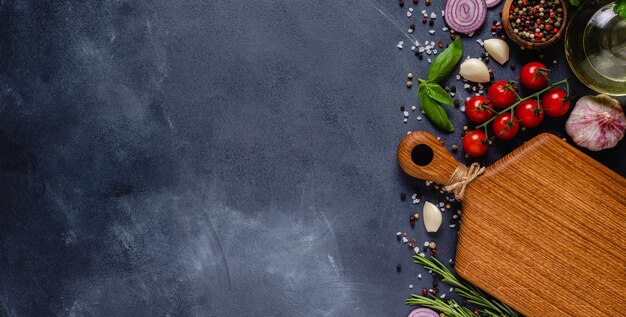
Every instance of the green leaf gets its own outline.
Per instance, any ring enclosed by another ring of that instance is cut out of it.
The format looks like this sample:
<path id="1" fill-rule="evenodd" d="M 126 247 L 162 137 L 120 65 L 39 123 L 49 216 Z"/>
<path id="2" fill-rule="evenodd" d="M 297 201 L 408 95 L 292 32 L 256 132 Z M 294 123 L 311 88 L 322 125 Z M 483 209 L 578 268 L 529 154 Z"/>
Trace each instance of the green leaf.
<path id="1" fill-rule="evenodd" d="M 451 45 L 438 55 L 432 63 L 430 68 L 428 77 L 428 81 L 434 83 L 438 82 L 444 79 L 452 72 L 462 56 L 462 46 L 461 41 L 459 36 L 457 35 Z"/>
<path id="2" fill-rule="evenodd" d="M 580 4 L 580 0 L 569 0 L 570 4 L 573 6 L 579 6 Z"/>
<path id="3" fill-rule="evenodd" d="M 427 83 L 426 93 L 433 99 L 439 102 L 444 104 L 451 105 L 453 104 L 453 101 L 451 97 L 439 84 L 433 83 L 429 83 L 428 85 Z"/>
<path id="4" fill-rule="evenodd" d="M 613 10 L 617 14 L 621 17 L 626 19 L 626 0 L 617 0 L 615 3 Z"/>
<path id="5" fill-rule="evenodd" d="M 420 96 L 420 105 L 421 109 L 425 112 L 425 114 L 434 125 L 438 129 L 444 132 L 453 132 L 454 128 L 448 117 L 446 112 L 443 106 L 436 100 L 432 98 L 426 93 L 422 93 Z"/>

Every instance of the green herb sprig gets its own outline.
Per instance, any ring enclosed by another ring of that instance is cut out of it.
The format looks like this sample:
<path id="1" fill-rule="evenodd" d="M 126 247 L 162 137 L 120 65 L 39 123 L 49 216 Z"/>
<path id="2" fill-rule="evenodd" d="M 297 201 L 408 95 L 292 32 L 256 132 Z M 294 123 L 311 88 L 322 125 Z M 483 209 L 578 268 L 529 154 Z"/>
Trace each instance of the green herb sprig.
<path id="1" fill-rule="evenodd" d="M 454 41 L 450 45 L 435 58 L 429 70 L 428 79 L 424 80 L 420 78 L 420 83 L 417 94 L 419 96 L 420 106 L 426 116 L 435 126 L 438 129 L 445 132 L 453 132 L 454 128 L 442 104 L 452 105 L 453 101 L 451 97 L 438 83 L 447 77 L 452 72 L 462 56 L 462 45 L 459 36 L 456 36 Z"/>
<path id="2" fill-rule="evenodd" d="M 434 257 L 430 260 L 424 256 L 414 255 L 414 262 L 419 264 L 441 277 L 441 281 L 453 287 L 455 292 L 469 303 L 481 308 L 478 313 L 484 316 L 521 317 L 521 315 L 503 303 L 489 296 L 474 286 L 458 278 L 442 263 Z M 449 316 L 456 317 L 466 317 L 465 311 L 455 309 L 448 313 L 442 309 L 450 309 L 450 301 L 444 302 L 435 298 L 422 296 L 413 294 L 406 302 L 409 305 L 419 305 L 431 308 L 445 313 Z"/>
<path id="3" fill-rule="evenodd" d="M 613 8 L 614 12 L 616 13 L 622 18 L 626 19 L 626 0 L 616 0 L 615 4 Z"/>

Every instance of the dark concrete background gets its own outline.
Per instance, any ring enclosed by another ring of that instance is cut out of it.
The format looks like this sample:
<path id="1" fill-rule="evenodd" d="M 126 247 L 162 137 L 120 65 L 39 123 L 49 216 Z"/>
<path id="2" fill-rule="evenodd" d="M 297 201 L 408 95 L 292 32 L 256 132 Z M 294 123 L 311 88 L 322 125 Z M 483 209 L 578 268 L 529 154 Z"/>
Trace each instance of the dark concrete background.
<path id="1" fill-rule="evenodd" d="M 0 267 L 0 316 L 404 316 L 411 309 L 403 304 L 413 283 L 415 290 L 430 286 L 430 276 L 417 280 L 418 267 L 410 263 L 410 251 L 395 240 L 396 231 L 408 231 L 420 241 L 436 239 L 447 261 L 454 249 L 456 231 L 445 226 L 435 238 L 426 235 L 420 223 L 412 230 L 407 215 L 419 208 L 399 199 L 400 192 L 410 193 L 418 184 L 427 199 L 435 199 L 422 183 L 404 176 L 396 165 L 395 152 L 398 141 L 410 128 L 434 131 L 428 120 L 417 121 L 413 112 L 409 124 L 403 124 L 399 104 L 415 105 L 414 91 L 403 87 L 407 71 L 424 77 L 428 63 L 417 61 L 408 48 L 399 51 L 395 46 L 399 40 L 449 40 L 438 17 L 434 37 L 419 22 L 416 36 L 406 33 L 409 21 L 418 21 L 423 0 L 410 20 L 398 1 L 105 1 L 36 1 L 0 0 Z M 510 143 L 498 142 L 483 163 L 489 164 L 542 130 L 564 136 L 563 119 L 550 121 Z M 593 155 L 624 176 L 624 141 L 618 148 Z M 553 79 L 569 76 L 560 45 L 546 54 L 547 64 L 557 57 Z M 449 109 L 457 131 L 449 135 L 438 134 L 449 144 L 458 143 L 465 120 L 463 112 Z M 518 65 L 537 56 L 512 48 L 512 61 Z M 464 39 L 465 56 L 482 52 L 475 39 Z M 492 62 L 498 79 L 511 79 L 513 72 Z M 428 9 L 439 13 L 443 3 L 435 0 Z M 588 93 L 574 83 L 575 94 Z M 396 273 L 396 263 L 403 263 L 402 273 Z M 490 20 L 499 13 L 490 9 Z"/>

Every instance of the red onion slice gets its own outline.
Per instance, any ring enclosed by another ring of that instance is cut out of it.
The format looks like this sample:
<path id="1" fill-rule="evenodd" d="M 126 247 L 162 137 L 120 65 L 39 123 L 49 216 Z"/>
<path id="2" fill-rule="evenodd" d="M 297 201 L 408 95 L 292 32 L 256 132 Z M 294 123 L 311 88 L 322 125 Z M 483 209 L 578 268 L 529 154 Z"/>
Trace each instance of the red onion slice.
<path id="1" fill-rule="evenodd" d="M 445 20 L 449 27 L 457 32 L 468 34 L 478 30 L 483 24 L 486 18 L 487 10 L 485 0 L 448 0 L 445 7 Z"/>
<path id="2" fill-rule="evenodd" d="M 485 0 L 487 8 L 491 8 L 497 5 L 502 1 L 500 0 Z"/>
<path id="3" fill-rule="evenodd" d="M 419 308 L 415 309 L 409 313 L 408 317 L 439 317 L 439 314 L 432 310 L 427 308 Z"/>

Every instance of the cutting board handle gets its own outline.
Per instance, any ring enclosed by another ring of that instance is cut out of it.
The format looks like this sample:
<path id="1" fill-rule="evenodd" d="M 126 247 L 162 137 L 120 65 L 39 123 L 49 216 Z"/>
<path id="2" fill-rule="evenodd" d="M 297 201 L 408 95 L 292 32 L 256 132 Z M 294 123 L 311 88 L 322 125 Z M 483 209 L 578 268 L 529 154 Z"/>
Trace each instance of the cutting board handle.
<path id="1" fill-rule="evenodd" d="M 424 131 L 414 131 L 404 137 L 400 143 L 397 152 L 399 164 L 403 171 L 413 177 L 442 184 L 447 184 L 457 167 L 461 165 L 447 150 L 442 143 L 433 135 Z"/>

